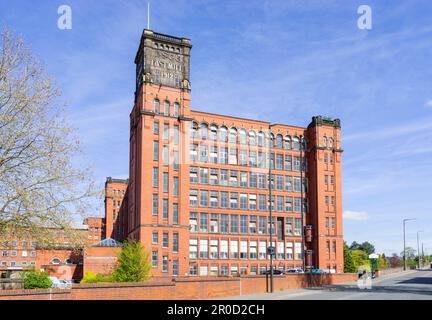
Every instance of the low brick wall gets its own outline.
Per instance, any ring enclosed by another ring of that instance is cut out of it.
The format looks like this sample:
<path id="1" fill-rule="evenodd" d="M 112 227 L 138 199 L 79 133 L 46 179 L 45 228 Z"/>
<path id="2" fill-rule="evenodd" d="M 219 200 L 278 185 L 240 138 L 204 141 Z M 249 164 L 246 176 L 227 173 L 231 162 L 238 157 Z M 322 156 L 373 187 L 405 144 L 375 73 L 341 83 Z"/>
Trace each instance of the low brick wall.
<path id="1" fill-rule="evenodd" d="M 247 276 L 245 277 L 225 277 L 190 278 L 182 277 L 174 279 L 153 279 L 146 283 L 107 283 L 74 285 L 72 289 L 64 290 L 55 289 L 49 290 L 6 290 L 0 291 L 0 300 L 20 299 L 25 300 L 62 300 L 66 299 L 75 300 L 194 300 L 218 298 L 266 292 L 266 276 Z M 282 276 L 274 276 L 274 291 L 289 289 L 319 286 L 357 280 L 357 274 L 324 274 L 320 275 L 291 274 Z"/>

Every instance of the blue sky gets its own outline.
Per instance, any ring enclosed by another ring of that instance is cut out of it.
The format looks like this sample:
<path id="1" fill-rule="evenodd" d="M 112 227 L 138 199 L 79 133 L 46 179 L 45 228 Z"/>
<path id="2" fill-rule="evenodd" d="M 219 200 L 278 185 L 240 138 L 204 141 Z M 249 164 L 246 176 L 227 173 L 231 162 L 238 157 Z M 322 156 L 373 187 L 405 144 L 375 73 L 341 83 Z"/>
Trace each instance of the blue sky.
<path id="1" fill-rule="evenodd" d="M 319 114 L 342 119 L 344 232 L 346 241 L 371 241 L 381 253 L 402 252 L 402 218 L 415 216 L 418 221 L 407 224 L 407 244 L 416 248 L 416 231 L 424 229 L 421 238 L 427 251 L 432 254 L 432 205 L 429 198 L 432 193 L 432 43 L 432 2 L 411 0 L 401 1 L 306 1 L 226 1 L 160 0 L 151 2 L 151 30 L 191 38 L 193 45 L 191 64 L 192 102 L 193 109 L 307 126 L 312 116 Z M 93 166 L 96 179 L 102 184 L 107 176 L 128 177 L 129 113 L 133 104 L 134 80 L 134 59 L 142 30 L 147 24 L 147 1 L 45 0 L 0 0 L 0 23 L 22 35 L 56 80 L 63 93 L 62 99 L 71 107 L 69 118 L 77 128 L 85 151 L 85 165 Z M 57 8 L 64 3 L 72 7 L 73 30 L 58 30 L 57 25 Z M 372 30 L 360 30 L 357 26 L 357 8 L 363 4 L 371 5 L 373 21 Z M 103 201 L 93 214 L 103 214 Z"/>

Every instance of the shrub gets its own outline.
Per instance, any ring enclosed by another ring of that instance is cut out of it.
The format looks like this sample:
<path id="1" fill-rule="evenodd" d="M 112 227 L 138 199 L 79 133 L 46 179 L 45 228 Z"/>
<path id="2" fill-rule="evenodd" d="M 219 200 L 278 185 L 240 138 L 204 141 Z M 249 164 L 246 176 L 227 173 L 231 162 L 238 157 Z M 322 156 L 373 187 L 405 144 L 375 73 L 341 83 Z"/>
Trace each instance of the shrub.
<path id="1" fill-rule="evenodd" d="M 102 274 L 94 274 L 96 273 L 89 271 L 91 272 L 86 272 L 82 280 L 81 279 L 81 283 L 87 284 L 103 282 L 112 282 L 112 280 L 110 276 L 106 276 Z"/>
<path id="2" fill-rule="evenodd" d="M 37 289 L 41 288 L 45 289 L 47 288 L 51 288 L 52 284 L 52 282 L 49 278 L 47 272 L 42 272 L 30 271 L 25 273 L 23 279 L 24 285 L 24 289 Z"/>

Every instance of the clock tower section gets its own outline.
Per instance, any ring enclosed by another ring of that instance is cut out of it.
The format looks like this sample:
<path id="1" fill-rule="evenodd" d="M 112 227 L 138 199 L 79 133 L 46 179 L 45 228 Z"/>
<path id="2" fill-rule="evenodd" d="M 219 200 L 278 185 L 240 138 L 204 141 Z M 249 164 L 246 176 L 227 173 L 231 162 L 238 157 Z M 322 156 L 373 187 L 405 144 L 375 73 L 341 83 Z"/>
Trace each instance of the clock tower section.
<path id="1" fill-rule="evenodd" d="M 136 67 L 136 86 L 134 107 L 130 115 L 130 153 L 127 234 L 130 239 L 139 240 L 152 255 L 153 274 L 176 274 L 183 275 L 188 272 L 189 215 L 188 210 L 189 201 L 188 192 L 181 192 L 189 189 L 189 135 L 191 122 L 190 113 L 190 52 L 192 47 L 190 39 L 161 34 L 144 28 L 135 61 Z"/>

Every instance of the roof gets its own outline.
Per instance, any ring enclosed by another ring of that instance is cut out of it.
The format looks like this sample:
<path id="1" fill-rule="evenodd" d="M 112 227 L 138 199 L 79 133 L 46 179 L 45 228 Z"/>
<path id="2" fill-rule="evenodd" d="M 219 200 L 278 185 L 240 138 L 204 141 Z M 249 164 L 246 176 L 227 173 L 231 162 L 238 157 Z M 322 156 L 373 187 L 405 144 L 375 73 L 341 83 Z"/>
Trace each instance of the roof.
<path id="1" fill-rule="evenodd" d="M 115 240 L 111 238 L 107 238 L 93 245 L 93 247 L 120 247 L 124 245 L 122 243 Z"/>

